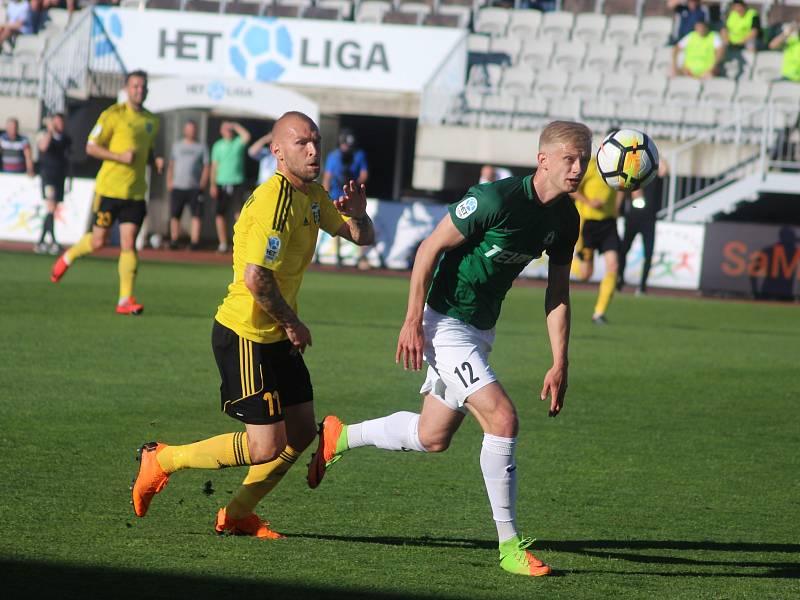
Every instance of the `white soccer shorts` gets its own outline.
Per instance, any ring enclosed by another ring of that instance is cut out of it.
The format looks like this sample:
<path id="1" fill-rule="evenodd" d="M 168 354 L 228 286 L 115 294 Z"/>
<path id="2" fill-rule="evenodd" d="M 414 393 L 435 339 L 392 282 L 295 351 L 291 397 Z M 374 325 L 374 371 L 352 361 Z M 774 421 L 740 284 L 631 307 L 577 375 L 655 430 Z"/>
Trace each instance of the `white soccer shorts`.
<path id="1" fill-rule="evenodd" d="M 424 358 L 428 365 L 426 379 L 420 390 L 420 394 L 431 394 L 453 410 L 466 413 L 464 405 L 469 396 L 490 383 L 496 381 L 496 377 L 488 361 L 495 335 L 495 329 L 480 330 L 460 320 L 443 315 L 426 305 L 423 317 L 423 330 L 425 337 Z"/>

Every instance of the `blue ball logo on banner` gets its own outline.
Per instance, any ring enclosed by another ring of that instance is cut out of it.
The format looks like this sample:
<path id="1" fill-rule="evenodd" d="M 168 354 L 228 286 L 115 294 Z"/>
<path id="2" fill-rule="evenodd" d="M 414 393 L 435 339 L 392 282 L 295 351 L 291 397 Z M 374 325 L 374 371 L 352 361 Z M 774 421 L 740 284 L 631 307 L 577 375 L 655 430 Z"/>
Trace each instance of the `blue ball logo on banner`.
<path id="1" fill-rule="evenodd" d="M 100 57 L 105 56 L 114 52 L 114 43 L 122 39 L 123 33 L 122 22 L 117 13 L 106 7 L 104 8 L 96 8 L 94 11 L 94 18 L 92 26 L 92 40 L 94 51 L 94 57 Z"/>
<path id="2" fill-rule="evenodd" d="M 287 28 L 279 24 L 275 18 L 242 18 L 232 32 L 229 47 L 229 60 L 234 69 L 241 77 L 252 80 L 266 82 L 274 81 L 280 78 L 292 57 L 292 41 Z"/>

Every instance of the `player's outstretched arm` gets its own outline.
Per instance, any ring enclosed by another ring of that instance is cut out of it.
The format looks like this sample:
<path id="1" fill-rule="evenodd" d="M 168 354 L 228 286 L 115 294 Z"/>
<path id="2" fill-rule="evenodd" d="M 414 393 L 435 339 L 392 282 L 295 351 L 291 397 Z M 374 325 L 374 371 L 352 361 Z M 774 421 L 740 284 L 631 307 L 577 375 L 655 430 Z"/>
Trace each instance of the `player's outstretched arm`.
<path id="1" fill-rule="evenodd" d="M 450 214 L 447 214 L 429 237 L 424 240 L 417 251 L 411 276 L 407 312 L 405 320 L 399 335 L 396 353 L 396 363 L 403 363 L 404 369 L 420 370 L 422 366 L 422 358 L 424 342 L 422 323 L 425 300 L 439 258 L 443 251 L 460 246 L 466 239 L 453 223 Z"/>
<path id="2" fill-rule="evenodd" d="M 245 268 L 244 281 L 246 286 L 261 309 L 271 316 L 285 330 L 290 341 L 296 349 L 303 353 L 306 347 L 313 345 L 310 332 L 282 296 L 277 282 L 272 271 L 258 265 L 248 263 Z"/>
<path id="3" fill-rule="evenodd" d="M 363 247 L 374 243 L 374 226 L 366 210 L 367 205 L 365 185 L 351 180 L 343 186 L 343 195 L 338 199 L 333 201 L 339 213 L 352 218 L 341 226 L 336 234 Z"/>
<path id="4" fill-rule="evenodd" d="M 568 372 L 568 346 L 570 330 L 570 309 L 569 286 L 570 264 L 562 265 L 555 265 L 551 263 L 548 272 L 548 285 L 545 295 L 545 310 L 548 333 L 553 357 L 553 365 L 545 375 L 540 397 L 543 401 L 550 397 L 549 416 L 556 417 L 563 405 L 567 388 Z"/>

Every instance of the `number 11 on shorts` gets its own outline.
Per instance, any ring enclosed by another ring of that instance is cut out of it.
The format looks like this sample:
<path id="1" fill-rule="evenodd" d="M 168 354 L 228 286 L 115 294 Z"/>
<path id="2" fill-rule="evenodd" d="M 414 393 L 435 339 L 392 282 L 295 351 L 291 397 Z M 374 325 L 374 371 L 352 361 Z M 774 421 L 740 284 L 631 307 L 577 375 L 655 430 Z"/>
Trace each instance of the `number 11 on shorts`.
<path id="1" fill-rule="evenodd" d="M 480 377 L 475 377 L 473 373 L 473 368 L 469 362 L 464 362 L 461 366 L 454 369 L 454 373 L 458 376 L 465 388 L 467 388 L 471 385 L 479 381 Z M 462 371 L 464 373 L 468 373 L 468 377 L 469 381 L 462 375 Z"/>

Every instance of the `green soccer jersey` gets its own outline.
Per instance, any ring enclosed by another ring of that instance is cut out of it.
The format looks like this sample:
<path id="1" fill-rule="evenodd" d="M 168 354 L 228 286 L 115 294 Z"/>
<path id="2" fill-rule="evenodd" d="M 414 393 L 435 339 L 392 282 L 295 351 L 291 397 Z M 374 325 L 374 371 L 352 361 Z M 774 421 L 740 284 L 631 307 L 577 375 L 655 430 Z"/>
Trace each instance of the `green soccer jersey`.
<path id="1" fill-rule="evenodd" d="M 467 239 L 462 245 L 444 253 L 435 272 L 427 298 L 427 304 L 436 311 L 460 320 L 482 330 L 491 329 L 498 319 L 502 303 L 514 280 L 529 262 L 546 251 L 550 262 L 557 265 L 570 264 L 579 232 L 579 216 L 571 198 L 565 194 L 545 205 L 540 202 L 533 187 L 532 176 L 507 178 L 496 182 L 472 186 L 462 200 L 448 207 L 454 225 Z"/>

